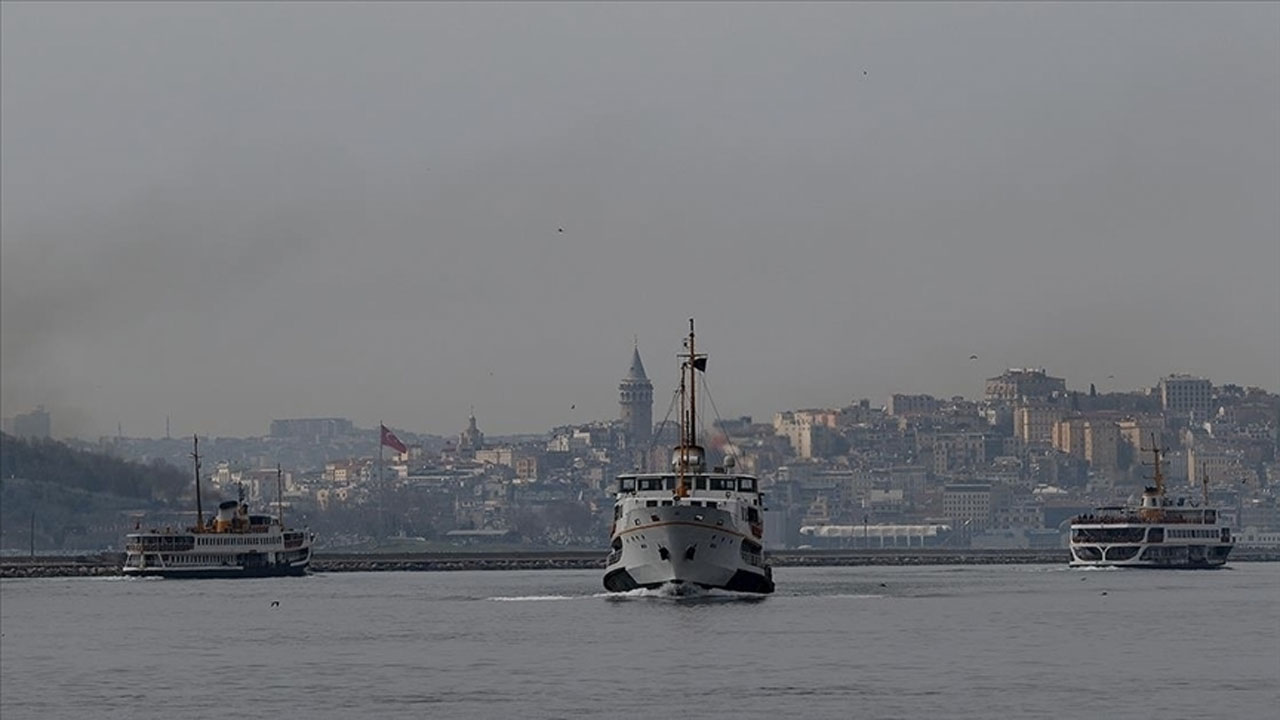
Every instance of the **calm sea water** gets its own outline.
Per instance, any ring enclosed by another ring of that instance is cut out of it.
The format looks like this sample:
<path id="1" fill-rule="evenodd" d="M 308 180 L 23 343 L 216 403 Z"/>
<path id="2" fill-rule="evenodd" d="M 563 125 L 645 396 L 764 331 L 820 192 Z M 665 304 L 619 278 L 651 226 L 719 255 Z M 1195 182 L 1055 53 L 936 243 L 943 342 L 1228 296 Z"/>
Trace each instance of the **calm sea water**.
<path id="1" fill-rule="evenodd" d="M 779 593 L 761 600 L 716 594 L 678 600 L 653 592 L 610 597 L 598 591 L 598 573 L 586 571 L 331 574 L 292 579 L 179 581 L 102 578 L 7 580 L 0 583 L 0 710 L 2 718 L 156 718 L 238 716 L 297 718 L 541 718 L 617 716 L 691 718 L 912 718 L 1079 717 L 1271 718 L 1280 697 L 1280 564 L 1241 563 L 1217 572 L 1075 571 L 1055 566 L 779 569 Z"/>

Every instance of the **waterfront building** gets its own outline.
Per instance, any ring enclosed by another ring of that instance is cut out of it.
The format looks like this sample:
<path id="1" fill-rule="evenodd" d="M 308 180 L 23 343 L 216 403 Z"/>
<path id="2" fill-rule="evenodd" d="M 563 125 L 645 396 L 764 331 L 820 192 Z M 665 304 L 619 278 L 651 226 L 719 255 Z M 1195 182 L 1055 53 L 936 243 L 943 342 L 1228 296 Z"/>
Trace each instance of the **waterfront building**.
<path id="1" fill-rule="evenodd" d="M 992 510 L 992 487 L 988 484 L 968 483 L 964 484 L 952 484 L 944 486 L 942 502 L 944 515 L 957 526 L 967 526 L 970 533 L 979 532 L 985 529 L 990 525 Z"/>

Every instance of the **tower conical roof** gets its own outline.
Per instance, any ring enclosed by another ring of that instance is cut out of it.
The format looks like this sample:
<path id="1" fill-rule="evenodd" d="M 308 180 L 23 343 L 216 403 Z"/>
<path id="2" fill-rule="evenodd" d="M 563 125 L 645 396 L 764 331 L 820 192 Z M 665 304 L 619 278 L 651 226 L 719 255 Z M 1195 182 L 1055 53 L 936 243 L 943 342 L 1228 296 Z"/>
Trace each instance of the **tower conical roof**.
<path id="1" fill-rule="evenodd" d="M 648 379 L 638 351 L 638 344 L 634 349 L 630 368 L 627 379 L 634 380 L 646 380 Z"/>

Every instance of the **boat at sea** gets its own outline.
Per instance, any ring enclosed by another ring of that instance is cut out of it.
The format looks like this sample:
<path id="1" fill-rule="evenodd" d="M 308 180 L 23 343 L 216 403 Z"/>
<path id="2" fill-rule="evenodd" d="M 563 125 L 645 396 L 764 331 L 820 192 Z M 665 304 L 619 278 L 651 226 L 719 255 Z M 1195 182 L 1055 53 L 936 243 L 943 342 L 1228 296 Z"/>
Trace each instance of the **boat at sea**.
<path id="1" fill-rule="evenodd" d="M 1209 506 L 1208 481 L 1205 477 L 1201 503 L 1195 503 L 1184 497 L 1173 499 L 1166 496 L 1159 448 L 1153 448 L 1153 485 L 1145 488 L 1139 505 L 1103 507 L 1072 519 L 1070 526 L 1070 567 L 1212 568 L 1224 565 L 1234 545 L 1230 528 L 1219 523 L 1219 513 Z"/>
<path id="2" fill-rule="evenodd" d="M 602 584 L 612 593 L 645 588 L 671 587 L 678 593 L 690 588 L 714 589 L 765 594 L 775 590 L 771 567 L 765 561 L 763 546 L 764 496 L 755 477 L 734 472 L 734 457 L 726 456 L 723 466 L 707 470 L 705 449 L 698 444 L 696 392 L 698 373 L 705 372 L 707 356 L 696 352 L 692 319 L 680 365 L 680 442 L 672 454 L 670 472 L 619 474 L 610 535 L 610 548 Z"/>
<path id="3" fill-rule="evenodd" d="M 131 533 L 126 536 L 126 557 L 122 572 L 127 576 L 178 578 L 230 578 L 305 575 L 310 562 L 314 535 L 305 529 L 292 529 L 284 524 L 282 502 L 277 502 L 277 514 L 251 514 L 241 492 L 239 499 L 220 502 L 216 514 L 206 523 L 201 502 L 198 442 L 197 438 L 192 456 L 195 461 L 197 520 L 195 525 L 182 530 L 156 529 Z M 280 468 L 277 468 L 277 491 L 282 492 Z"/>

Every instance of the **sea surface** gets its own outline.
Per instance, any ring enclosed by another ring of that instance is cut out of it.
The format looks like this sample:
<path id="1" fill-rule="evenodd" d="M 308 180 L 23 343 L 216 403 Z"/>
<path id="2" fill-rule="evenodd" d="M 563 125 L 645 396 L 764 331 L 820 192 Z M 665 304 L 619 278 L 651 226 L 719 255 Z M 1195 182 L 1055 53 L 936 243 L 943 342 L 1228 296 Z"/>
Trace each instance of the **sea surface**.
<path id="1" fill-rule="evenodd" d="M 556 718 L 589 717 L 706 718 L 1270 718 L 1280 703 L 1280 563 L 1239 563 L 1219 571 L 1070 570 L 1059 565 L 803 568 L 776 570 L 779 592 L 764 599 L 714 593 L 683 599 L 648 590 L 613 596 L 600 592 L 598 571 L 335 573 L 300 578 L 186 581 L 91 578 L 3 580 L 0 589 L 0 719 L 63 718 Z"/>

